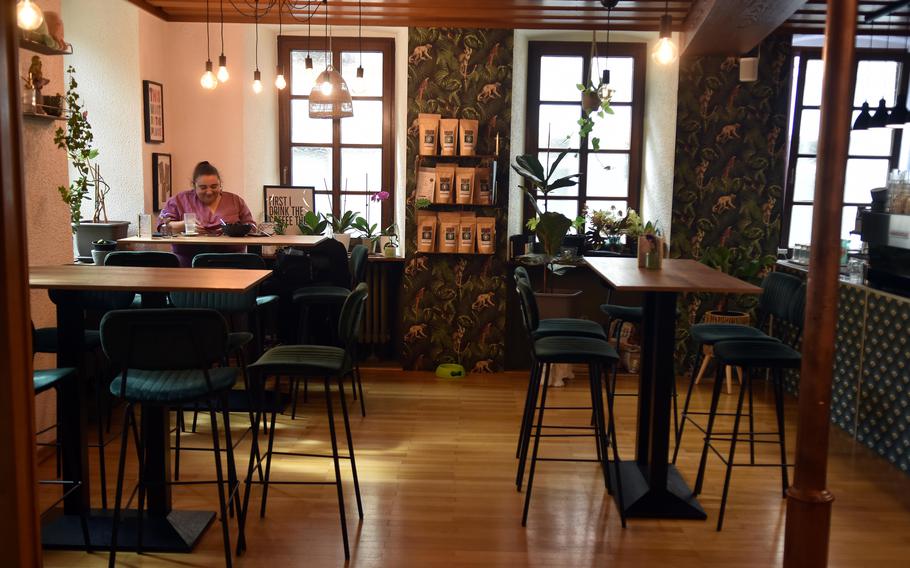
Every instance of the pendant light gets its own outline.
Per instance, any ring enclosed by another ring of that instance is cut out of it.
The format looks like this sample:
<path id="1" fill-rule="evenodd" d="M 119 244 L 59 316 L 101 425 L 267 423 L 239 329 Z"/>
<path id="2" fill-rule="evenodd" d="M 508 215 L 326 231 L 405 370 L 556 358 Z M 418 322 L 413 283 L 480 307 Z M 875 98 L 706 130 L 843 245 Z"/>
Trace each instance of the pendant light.
<path id="1" fill-rule="evenodd" d="M 34 31 L 40 27 L 44 20 L 43 12 L 39 6 L 31 0 L 20 0 L 17 4 L 17 24 L 19 28 L 28 31 Z"/>
<path id="2" fill-rule="evenodd" d="M 210 45 L 209 22 L 209 1 L 206 0 L 206 37 L 207 59 L 205 65 L 205 71 L 200 79 L 200 83 L 203 88 L 207 90 L 212 90 L 216 88 L 218 84 L 218 80 L 213 71 L 213 65 L 210 56 Z"/>
<path id="3" fill-rule="evenodd" d="M 284 74 L 283 65 L 279 62 L 276 69 L 276 77 L 274 82 L 275 86 L 278 90 L 283 90 L 287 85 L 287 83 Z M 282 29 L 281 6 L 283 0 L 278 0 L 279 36 L 279 38 L 282 34 L 283 28 Z"/>
<path id="4" fill-rule="evenodd" d="M 362 42 L 362 0 L 358 0 L 358 12 L 359 10 L 358 25 L 359 53 L 360 62 L 357 69 L 355 78 L 352 82 L 352 92 L 357 95 L 361 95 L 365 92 L 366 88 L 364 76 L 364 69 L 362 65 L 362 57 L 363 53 Z"/>
<path id="5" fill-rule="evenodd" d="M 326 11 L 325 17 L 326 35 L 328 46 L 327 55 L 328 59 L 325 69 L 319 76 L 310 93 L 309 100 L 309 117 L 333 119 L 353 116 L 353 106 L 350 91 L 345 81 L 339 72 L 335 70 L 331 62 L 333 55 L 328 20 L 328 0 L 322 0 Z"/>
<path id="6" fill-rule="evenodd" d="M 222 83 L 227 82 L 230 76 L 227 67 L 227 60 L 224 51 L 224 25 L 223 0 L 220 0 L 220 27 L 221 49 L 221 53 L 219 57 L 219 67 L 217 73 L 217 80 Z"/>
<path id="7" fill-rule="evenodd" d="M 672 17 L 668 12 L 668 0 L 665 0 L 665 13 L 660 19 L 660 26 L 659 39 L 652 52 L 652 59 L 657 63 L 663 65 L 669 65 L 676 61 L 678 54 L 678 48 L 672 38 Z"/>
<path id="8" fill-rule="evenodd" d="M 258 67 L 258 46 L 259 44 L 258 31 L 259 13 L 258 8 L 259 0 L 256 0 L 255 5 L 255 64 L 254 79 L 252 85 L 252 89 L 255 94 L 258 94 L 262 92 L 263 88 L 261 81 L 261 73 Z"/>
<path id="9" fill-rule="evenodd" d="M 315 80 L 315 72 L 312 58 L 310 53 L 311 31 L 311 21 L 315 11 L 315 7 L 311 8 L 308 4 L 307 31 L 307 55 L 305 59 L 304 76 L 305 86 L 311 86 Z"/>

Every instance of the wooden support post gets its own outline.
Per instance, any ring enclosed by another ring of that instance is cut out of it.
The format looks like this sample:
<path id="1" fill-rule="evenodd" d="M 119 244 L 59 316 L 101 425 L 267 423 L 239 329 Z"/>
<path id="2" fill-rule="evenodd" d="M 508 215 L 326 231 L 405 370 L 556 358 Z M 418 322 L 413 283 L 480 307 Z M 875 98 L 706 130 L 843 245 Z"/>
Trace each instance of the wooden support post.
<path id="1" fill-rule="evenodd" d="M 18 31 L 16 20 L 15 2 L 3 2 L 0 8 L 0 75 L 3 79 L 0 89 L 0 265 L 3 275 L 0 279 L 0 381 L 0 501 L 0 516 L 3 520 L 0 535 L 1 564 L 6 566 L 37 567 L 41 565 L 39 518 L 37 509 L 34 410 L 34 391 L 32 377 L 31 338 L 29 323 L 29 300 L 25 217 L 25 196 L 22 166 L 22 116 L 19 103 Z"/>
<path id="2" fill-rule="evenodd" d="M 846 165 L 852 116 L 854 82 L 852 76 L 855 51 L 857 0 L 836 0 L 827 2 L 826 36 L 823 54 L 824 69 L 812 232 L 810 266 L 807 288 L 807 302 L 803 342 L 795 470 L 793 485 L 788 490 L 784 561 L 784 568 L 819 568 L 827 565 L 831 510 L 833 497 L 826 487 L 832 381 L 839 278 L 840 236 Z"/>

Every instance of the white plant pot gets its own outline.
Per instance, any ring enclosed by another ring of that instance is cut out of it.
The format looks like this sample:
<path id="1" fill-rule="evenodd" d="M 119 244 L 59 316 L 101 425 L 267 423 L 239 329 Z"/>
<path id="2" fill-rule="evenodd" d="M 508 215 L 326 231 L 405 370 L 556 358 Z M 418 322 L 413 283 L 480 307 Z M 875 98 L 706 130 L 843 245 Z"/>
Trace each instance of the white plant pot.
<path id="1" fill-rule="evenodd" d="M 344 233 L 334 233 L 333 238 L 343 244 L 346 250 L 349 249 L 351 237 L 350 234 Z"/>

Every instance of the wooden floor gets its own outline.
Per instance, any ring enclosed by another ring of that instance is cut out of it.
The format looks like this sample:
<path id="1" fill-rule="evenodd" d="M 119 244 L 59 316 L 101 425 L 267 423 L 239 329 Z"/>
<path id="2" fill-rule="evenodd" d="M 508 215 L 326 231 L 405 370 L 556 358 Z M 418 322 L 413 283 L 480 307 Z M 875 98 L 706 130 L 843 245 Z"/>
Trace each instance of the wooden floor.
<path id="1" fill-rule="evenodd" d="M 543 463 L 539 466 L 527 529 L 519 525 L 524 495 L 514 488 L 516 434 L 527 378 L 520 374 L 473 375 L 464 379 L 439 380 L 426 373 L 372 371 L 364 373 L 368 417 L 352 412 L 353 429 L 366 518 L 358 523 L 348 468 L 343 468 L 352 552 L 351 567 L 615 566 L 714 566 L 761 567 L 779 565 L 782 558 L 785 502 L 781 498 L 778 471 L 766 468 L 735 469 L 724 531 L 714 532 L 722 479 L 721 463 L 712 456 L 701 502 L 709 514 L 708 522 L 631 519 L 624 530 L 595 463 Z M 828 484 L 835 496 L 830 558 L 832 567 L 908 566 L 910 554 L 910 479 L 834 428 Z M 252 514 L 248 526 L 249 552 L 234 561 L 236 566 L 327 567 L 344 565 L 335 489 L 330 486 L 272 486 L 266 519 Z M 280 417 L 278 435 L 282 449 L 329 450 L 323 395 L 313 387 L 308 405 L 301 405 L 296 421 Z M 193 554 L 117 555 L 122 566 L 223 566 L 221 530 L 213 524 Z M 332 479 L 331 460 L 275 458 L 273 478 Z M 214 486 L 174 489 L 176 507 L 217 509 Z M 45 552 L 45 566 L 106 566 L 107 553 Z M 617 399 L 622 456 L 630 456 L 634 435 L 635 397 Z M 580 439 L 544 442 L 541 455 L 593 456 L 593 442 Z M 694 480 L 701 440 L 693 428 L 686 435 L 678 466 L 690 484 Z M 212 478 L 211 454 L 183 454 L 183 477 Z M 563 389 L 551 389 L 552 404 L 583 402 L 588 395 L 583 381 L 575 380 Z M 767 391 L 758 389 L 757 429 L 770 430 L 773 418 Z M 550 416 L 556 422 L 585 424 L 587 417 L 567 412 Z M 705 408 L 710 390 L 710 381 L 697 387 L 694 405 Z M 110 446 L 107 475 L 115 474 L 116 443 Z M 787 399 L 788 426 L 794 424 L 795 400 Z M 621 381 L 620 390 L 632 390 L 636 383 L 630 378 Z M 249 445 L 243 442 L 238 450 L 245 463 Z M 776 448 L 768 445 L 758 456 L 771 456 Z M 50 460 L 41 467 L 45 475 L 52 475 Z M 259 490 L 255 491 L 251 507 L 258 507 Z M 791 427 L 788 437 L 791 449 L 796 436 Z M 235 431 L 245 426 L 236 414 Z M 733 396 L 725 396 L 722 404 L 733 404 Z M 205 433 L 194 442 L 204 444 Z"/>

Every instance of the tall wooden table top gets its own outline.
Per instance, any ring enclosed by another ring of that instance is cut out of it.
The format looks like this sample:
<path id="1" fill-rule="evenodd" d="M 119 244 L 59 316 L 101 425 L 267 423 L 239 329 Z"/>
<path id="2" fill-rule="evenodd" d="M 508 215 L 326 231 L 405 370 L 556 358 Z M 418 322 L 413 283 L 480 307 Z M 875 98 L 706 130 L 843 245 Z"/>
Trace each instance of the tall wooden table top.
<path id="1" fill-rule="evenodd" d="M 272 274 L 270 270 L 224 269 L 136 267 L 78 265 L 52 265 L 29 267 L 29 283 L 31 288 L 44 289 L 151 292 L 186 291 L 245 292 Z"/>
<path id="2" fill-rule="evenodd" d="M 205 235 L 201 234 L 196 236 L 148 237 L 140 237 L 136 236 L 120 239 L 116 242 L 127 244 L 131 243 L 138 244 L 178 244 L 216 246 L 291 246 L 309 248 L 329 238 L 323 235 L 275 235 L 264 237 L 258 236 L 230 237 L 222 235 Z"/>
<path id="3" fill-rule="evenodd" d="M 746 294 L 761 294 L 761 288 L 690 259 L 664 259 L 662 268 L 658 270 L 639 268 L 637 258 L 586 257 L 585 262 L 612 287 L 619 291 L 678 292 L 704 292 Z"/>

